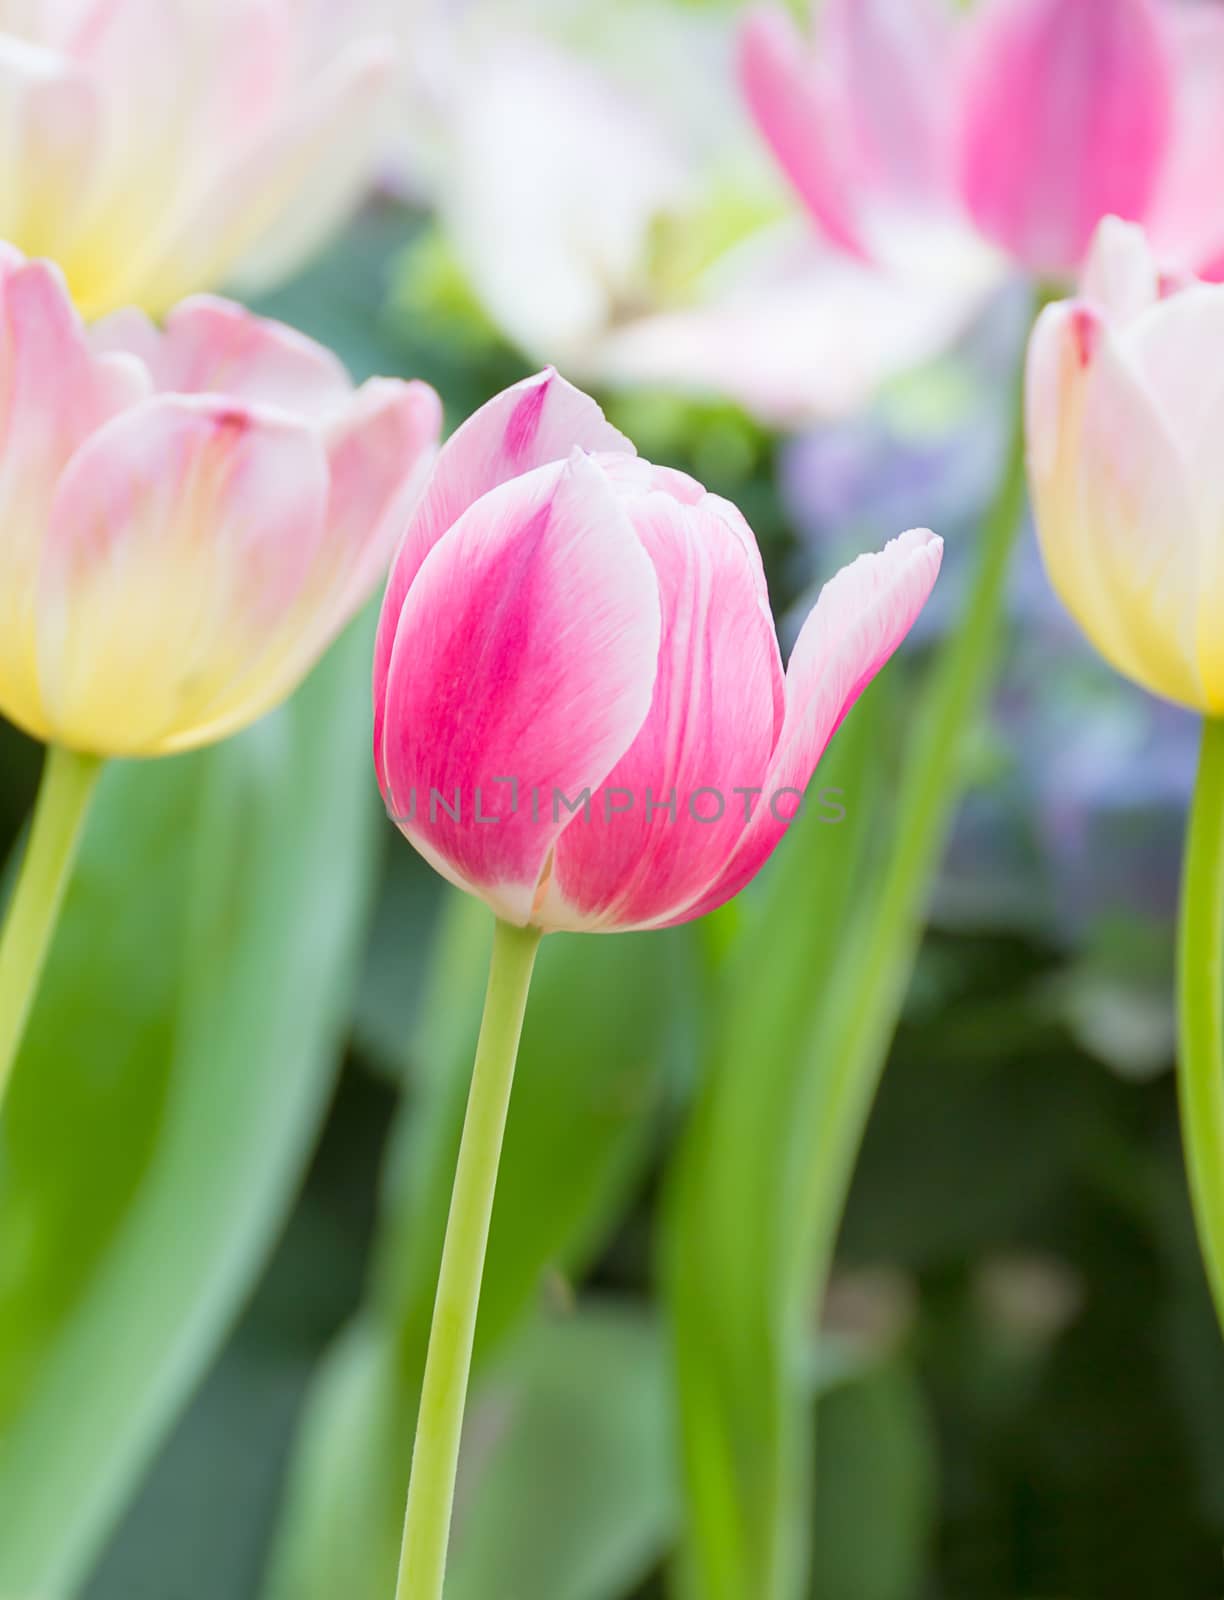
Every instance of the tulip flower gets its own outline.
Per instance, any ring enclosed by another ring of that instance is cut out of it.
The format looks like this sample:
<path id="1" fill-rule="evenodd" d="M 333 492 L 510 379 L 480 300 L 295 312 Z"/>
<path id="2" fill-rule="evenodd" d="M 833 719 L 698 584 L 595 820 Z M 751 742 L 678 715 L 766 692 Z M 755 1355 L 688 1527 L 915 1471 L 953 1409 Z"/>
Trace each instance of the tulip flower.
<path id="1" fill-rule="evenodd" d="M 659 928 L 702 915 L 735 894 L 756 874 L 785 832 L 831 734 L 909 630 L 936 580 L 943 545 L 932 533 L 912 532 L 847 568 L 826 586 L 783 672 L 757 543 L 740 513 L 684 474 L 644 462 L 587 397 L 549 370 L 492 399 L 443 447 L 393 568 L 380 622 L 374 666 L 375 762 L 387 809 L 410 841 L 449 881 L 487 901 L 498 918 L 489 993 L 460 1157 L 420 1412 L 400 1578 L 400 1600 L 436 1600 L 441 1591 L 462 1412 L 501 1137 L 532 961 L 543 931 Z"/>
<path id="2" fill-rule="evenodd" d="M 78 305 L 89 318 L 130 303 L 160 316 L 182 297 L 232 279 L 252 288 L 281 277 L 305 258 L 358 196 L 370 173 L 395 55 L 386 37 L 365 27 L 359 13 L 344 13 L 344 29 L 325 24 L 320 0 L 39 0 L 0 8 L 0 233 L 31 255 L 47 255 L 62 263 Z"/>
<path id="3" fill-rule="evenodd" d="M 1224 1321 L 1224 585 L 1221 581 L 1220 371 L 1224 360 L 1224 285 L 1190 282 L 1162 274 L 1141 230 L 1111 219 L 1102 225 L 1078 300 L 1049 307 L 1036 325 L 1029 354 L 1027 397 L 1031 480 L 1041 547 L 1054 586 L 1093 644 L 1120 672 L 1155 693 L 1203 715 L 1203 735 L 1184 868 L 1180 932 L 1179 1083 L 1190 1183 L 1201 1244 L 1222 1325 Z"/>
<path id="4" fill-rule="evenodd" d="M 250 724 L 286 697 L 382 579 L 441 429 L 439 401 L 425 384 L 374 380 L 356 392 L 339 362 L 315 343 L 225 301 L 202 297 L 183 303 L 160 330 L 134 310 L 85 328 L 57 268 L 3 247 L 0 258 L 0 712 L 50 748 L 31 844 L 0 949 L 0 1089 L 11 1062 L 93 780 L 103 757 L 168 755 L 220 739 Z"/>
<path id="5" fill-rule="evenodd" d="M 921 232 L 977 233 L 1030 273 L 1044 277 L 1072 274 L 1082 261 L 1097 223 L 1107 214 L 1156 222 L 1178 246 L 1184 267 L 1201 268 L 1224 244 L 1214 162 L 1224 88 L 1224 17 L 1191 15 L 1215 9 L 1161 0 L 986 0 L 959 18 L 942 0 L 828 0 L 818 48 L 811 50 L 782 10 L 755 11 L 743 27 L 740 76 L 755 119 L 785 173 L 828 239 L 853 257 L 885 264 L 902 261 Z"/>

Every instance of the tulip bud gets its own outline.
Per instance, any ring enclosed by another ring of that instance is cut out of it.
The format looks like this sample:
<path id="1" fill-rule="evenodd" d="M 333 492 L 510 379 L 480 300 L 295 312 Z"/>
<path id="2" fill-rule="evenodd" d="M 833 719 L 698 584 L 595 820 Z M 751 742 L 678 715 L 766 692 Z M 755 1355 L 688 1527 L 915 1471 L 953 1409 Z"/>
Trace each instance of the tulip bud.
<path id="1" fill-rule="evenodd" d="M 1219 445 L 1220 372 L 1224 362 L 1224 287 L 1196 283 L 1184 288 L 1160 276 L 1141 229 L 1112 219 L 1102 225 L 1085 278 L 1085 298 L 1048 307 L 1034 329 L 1028 360 L 1027 399 L 1031 481 L 1040 543 L 1052 584 L 1095 646 L 1119 671 L 1158 695 L 1211 715 L 1224 715 L 1224 579 L 1219 536 L 1224 514 L 1224 482 Z"/>
<path id="2" fill-rule="evenodd" d="M 122 312 L 86 332 L 57 268 L 5 249 L 0 272 L 0 712 L 40 739 L 99 755 L 155 755 L 210 743 L 248 724 L 287 696 L 382 578 L 441 429 L 439 400 L 426 385 L 375 380 L 356 392 L 336 359 L 311 341 L 219 299 L 185 301 L 158 331 L 140 312 Z"/>
<path id="3" fill-rule="evenodd" d="M 487 901 L 500 918 L 520 925 L 598 931 L 669 925 L 714 909 L 752 879 L 783 835 L 830 737 L 855 699 L 904 638 L 936 579 L 942 542 L 927 532 L 906 533 L 879 555 L 864 556 L 827 585 L 783 673 L 757 543 L 738 511 L 684 474 L 645 463 L 588 398 L 549 370 L 490 400 L 443 448 L 393 569 L 380 623 L 374 668 L 375 761 L 387 809 L 411 843 L 450 881 Z"/>

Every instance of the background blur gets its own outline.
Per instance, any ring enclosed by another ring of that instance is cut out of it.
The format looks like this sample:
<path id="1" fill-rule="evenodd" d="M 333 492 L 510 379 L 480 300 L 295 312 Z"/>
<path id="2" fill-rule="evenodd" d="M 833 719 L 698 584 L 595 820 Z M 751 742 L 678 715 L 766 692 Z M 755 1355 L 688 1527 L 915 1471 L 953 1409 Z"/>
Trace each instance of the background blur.
<path id="1" fill-rule="evenodd" d="M 487 913 L 444 888 L 380 814 L 365 725 L 372 618 L 363 620 L 284 713 L 216 752 L 108 773 L 16 1082 L 0 1162 L 0 1414 L 32 1468 L 0 1490 L 34 1548 L 50 1529 L 88 1600 L 375 1600 L 398 1527 L 411 1417 L 487 954 Z M 1188 1218 L 1172 1082 L 1172 914 L 1197 727 L 1120 682 L 1082 646 L 1046 588 L 1031 535 L 1014 574 L 1006 665 L 856 1179 L 812 1371 L 819 1402 L 814 1595 L 833 1600 L 1212 1600 L 1224 1593 L 1224 1365 Z M 838 564 L 919 522 L 947 538 L 945 575 L 918 634 L 840 736 L 871 717 L 878 773 L 841 772 L 850 814 L 883 839 L 889 765 L 925 658 L 952 617 L 975 531 L 1001 466 L 1025 312 L 1007 284 L 987 297 L 936 361 L 926 322 L 873 356 L 814 325 L 811 354 L 779 372 L 762 339 L 772 300 L 752 275 L 771 229 L 799 225 L 736 109 L 725 62 L 735 7 L 633 3 L 624 7 L 506 6 L 468 62 L 488 83 L 448 116 L 449 46 L 417 53 L 398 149 L 380 192 L 315 267 L 259 306 L 334 346 L 353 373 L 423 376 L 439 388 L 450 425 L 547 358 L 595 390 L 644 456 L 685 468 L 742 507 L 762 542 L 777 615 L 796 619 Z M 499 1198 L 456 1530 L 452 1600 L 642 1600 L 659 1595 L 680 1509 L 657 1259 L 677 1140 L 720 1029 L 720 998 L 746 912 L 737 907 L 663 936 L 547 940 L 529 1016 Z M 32 803 L 40 753 L 7 727 L 0 734 L 0 830 L 11 851 Z M 498 106 L 551 75 L 538 126 L 500 125 Z M 615 152 L 622 189 L 582 197 L 590 151 Z M 763 905 L 812 841 L 790 838 L 754 892 Z M 471 151 L 505 158 L 475 183 Z"/>

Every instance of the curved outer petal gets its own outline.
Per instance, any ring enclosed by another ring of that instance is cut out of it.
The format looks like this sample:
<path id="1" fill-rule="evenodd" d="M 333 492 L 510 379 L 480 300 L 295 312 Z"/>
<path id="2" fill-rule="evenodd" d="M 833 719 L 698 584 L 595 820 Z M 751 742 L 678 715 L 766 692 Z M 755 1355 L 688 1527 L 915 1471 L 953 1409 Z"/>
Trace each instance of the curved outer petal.
<path id="1" fill-rule="evenodd" d="M 882 552 L 860 557 L 828 582 L 799 636 L 786 673 L 786 717 L 751 818 L 719 879 L 697 900 L 672 920 L 681 921 L 705 914 L 738 893 L 759 871 L 780 841 L 828 743 L 862 691 L 887 662 L 914 623 L 937 578 L 942 556 L 942 540 L 927 531 L 916 529 L 889 543 Z"/>
<path id="2" fill-rule="evenodd" d="M 276 406 L 304 419 L 322 419 L 343 409 L 352 397 L 352 384 L 342 364 L 328 349 L 290 328 L 254 315 L 235 303 L 211 296 L 196 296 L 181 303 L 170 314 L 161 330 L 141 310 L 124 309 L 100 321 L 89 332 L 95 350 L 127 352 L 143 360 L 158 391 L 183 394 L 218 393 L 251 404 Z"/>
<path id="3" fill-rule="evenodd" d="M 783 675 L 772 620 L 761 599 L 757 560 L 715 496 L 687 505 L 664 491 L 627 498 L 625 505 L 657 573 L 664 628 L 651 710 L 633 744 L 558 841 L 553 874 L 537 918 L 544 926 L 611 930 L 658 923 L 699 896 L 720 874 L 744 827 L 742 789 L 759 787 L 774 746 Z"/>
<path id="4" fill-rule="evenodd" d="M 408 526 L 389 578 L 378 627 L 373 665 L 374 753 L 380 784 L 384 781 L 382 737 L 386 682 L 400 614 L 412 582 L 433 546 L 469 506 L 491 489 L 542 464 L 566 460 L 573 448 L 635 454 L 634 446 L 606 421 L 597 404 L 550 368 L 496 395 L 458 428 L 440 452 L 426 490 Z"/>
<path id="5" fill-rule="evenodd" d="M 759 129 L 797 193 L 833 244 L 852 255 L 866 257 L 845 161 L 846 130 L 837 122 L 831 88 L 814 56 L 785 12 L 772 7 L 751 11 L 741 27 L 739 51 L 739 72 L 744 95 Z"/>
<path id="6" fill-rule="evenodd" d="M 72 458 L 55 495 L 39 579 L 37 656 L 48 725 L 59 742 L 100 753 L 151 754 L 193 746 L 252 719 L 267 707 L 259 688 L 281 652 L 298 644 L 295 612 L 312 576 L 326 530 L 327 464 L 317 434 L 275 413 L 259 413 L 207 398 L 155 397 L 104 426 Z"/>
<path id="7" fill-rule="evenodd" d="M 1196 636 L 1200 588 L 1204 579 L 1200 534 L 1187 463 L 1158 406 L 1107 325 L 1090 305 L 1072 303 L 1049 307 L 1039 320 L 1030 345 L 1027 386 L 1030 474 L 1040 544 L 1052 584 L 1098 650 L 1120 671 L 1153 691 L 1186 705 L 1206 709 Z"/>
<path id="8" fill-rule="evenodd" d="M 966 204 L 981 229 L 1033 271 L 1059 273 L 1077 267 L 1101 218 L 1112 213 L 1131 219 L 1143 217 L 1154 195 L 1171 134 L 1172 76 L 1164 29 L 1154 0 L 989 0 L 972 21 L 961 142 L 961 172 Z"/>
<path id="9" fill-rule="evenodd" d="M 954 112 L 958 71 L 957 28 L 944 0 L 827 0 L 821 20 L 829 73 L 842 98 L 844 124 L 851 130 L 863 180 L 876 183 L 904 206 L 949 200 L 953 191 Z"/>
<path id="10" fill-rule="evenodd" d="M 660 643 L 659 593 L 654 569 L 599 465 L 577 450 L 568 462 L 540 468 L 491 491 L 470 506 L 424 561 L 400 614 L 387 684 L 384 797 L 401 830 L 445 876 L 485 898 L 499 915 L 521 924 L 530 921 L 539 886 L 568 813 L 552 804 L 556 791 L 569 796 L 600 784 L 634 740 L 650 707 Z M 458 816 L 431 802 L 431 792 L 439 793 Z"/>
<path id="11" fill-rule="evenodd" d="M 13 253 L 0 261 L 0 711 L 35 735 L 46 737 L 47 726 L 39 689 L 36 656 L 36 593 L 38 565 L 50 507 L 60 473 L 80 444 L 100 425 L 144 396 L 150 387 L 147 372 L 129 356 L 94 356 L 57 268 L 43 262 L 23 263 Z"/>
<path id="12" fill-rule="evenodd" d="M 1224 10 L 1213 4 L 1172 4 L 1166 11 L 1176 66 L 1176 100 L 1172 144 L 1148 227 L 1162 256 L 1205 276 L 1215 276 L 1224 265 L 1224 207 L 1221 203 L 1220 153 L 1224 151 Z"/>

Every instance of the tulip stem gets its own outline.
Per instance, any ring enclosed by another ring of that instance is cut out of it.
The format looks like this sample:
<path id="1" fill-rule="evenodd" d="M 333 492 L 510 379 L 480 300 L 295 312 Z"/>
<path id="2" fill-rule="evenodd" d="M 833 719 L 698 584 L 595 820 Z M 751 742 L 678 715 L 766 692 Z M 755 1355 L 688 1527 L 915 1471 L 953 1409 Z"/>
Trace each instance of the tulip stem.
<path id="1" fill-rule="evenodd" d="M 1218 1317 L 1224 1328 L 1224 721 L 1208 718 L 1204 724 L 1199 769 L 1190 815 L 1182 885 L 1179 949 L 1179 1095 L 1188 1177 L 1200 1245 Z"/>
<path id="2" fill-rule="evenodd" d="M 51 745 L 47 751 L 30 833 L 0 937 L 0 1099 L 2 1103 L 26 1027 L 75 858 L 88 806 L 103 765 L 102 758 Z"/>
<path id="3" fill-rule="evenodd" d="M 439 1600 L 442 1596 L 463 1419 L 486 1251 L 502 1146 L 529 985 L 542 931 L 516 927 L 499 920 L 496 924 L 488 987 L 454 1184 L 429 1341 L 413 1454 L 396 1600 Z"/>
<path id="4" fill-rule="evenodd" d="M 822 1295 L 854 1167 L 916 957 L 929 891 L 964 785 L 963 766 L 967 742 L 987 702 L 994 679 L 1010 560 L 1026 507 L 1023 407 L 1018 385 L 1009 463 L 978 540 L 977 565 L 958 630 L 945 644 L 920 701 L 896 796 L 896 843 L 864 916 L 852 929 L 828 1002 L 810 1045 L 818 1069 L 807 1076 L 809 1090 L 795 1123 L 801 1134 L 794 1153 L 799 1212 L 787 1279 L 790 1314 L 797 1321 L 810 1301 L 814 1272 Z"/>

